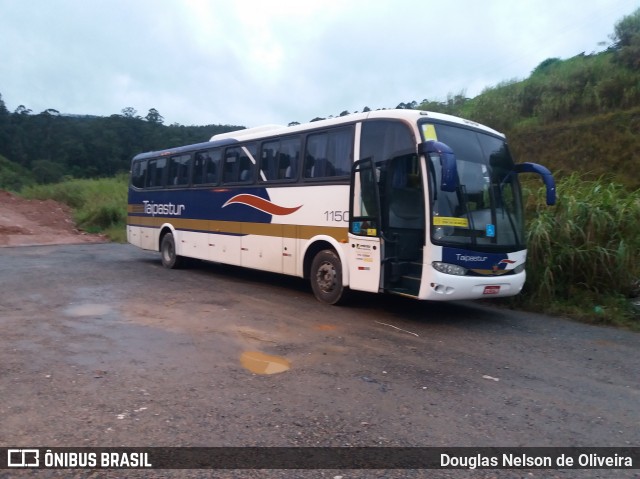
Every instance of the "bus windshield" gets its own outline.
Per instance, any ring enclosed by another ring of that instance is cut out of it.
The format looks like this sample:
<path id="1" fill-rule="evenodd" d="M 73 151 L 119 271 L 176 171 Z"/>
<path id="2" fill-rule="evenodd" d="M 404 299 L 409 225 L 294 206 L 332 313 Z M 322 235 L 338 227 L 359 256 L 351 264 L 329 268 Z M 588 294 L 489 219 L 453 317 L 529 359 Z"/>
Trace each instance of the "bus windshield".
<path id="1" fill-rule="evenodd" d="M 467 246 L 480 250 L 510 250 L 524 249 L 524 225 L 519 183 L 513 169 L 514 165 L 506 143 L 501 138 L 463 127 L 434 123 L 421 123 L 421 130 L 425 141 L 436 140 L 449 146 L 455 154 L 458 177 L 458 184 L 454 191 L 444 191 L 440 188 L 442 171 L 438 154 L 426 158 L 430 181 L 431 223 L 431 238 L 436 245 Z"/>

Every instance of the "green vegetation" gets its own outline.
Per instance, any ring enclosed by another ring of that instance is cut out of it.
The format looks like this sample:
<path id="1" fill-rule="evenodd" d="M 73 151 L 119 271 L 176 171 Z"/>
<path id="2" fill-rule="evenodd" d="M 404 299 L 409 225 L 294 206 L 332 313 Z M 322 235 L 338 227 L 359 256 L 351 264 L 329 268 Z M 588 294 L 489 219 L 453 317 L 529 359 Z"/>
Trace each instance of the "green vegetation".
<path id="1" fill-rule="evenodd" d="M 35 180 L 30 170 L 27 169 L 11 161 L 0 155 L 0 189 L 12 191 L 18 191 L 23 187 L 35 183 Z"/>
<path id="2" fill-rule="evenodd" d="M 617 324 L 640 330 L 640 318 L 628 299 L 637 294 L 637 282 L 640 277 L 640 189 L 630 193 L 620 185 L 605 180 L 584 180 L 576 173 L 558 181 L 558 204 L 551 209 L 545 205 L 543 188 L 528 195 L 528 221 L 527 242 L 528 246 L 527 281 L 524 292 L 520 297 L 513 299 L 512 303 L 536 310 L 564 314 L 596 322 Z"/>
<path id="3" fill-rule="evenodd" d="M 56 184 L 35 185 L 24 188 L 21 192 L 22 196 L 33 199 L 52 199 L 66 204 L 74 209 L 74 220 L 79 228 L 90 233 L 102 233 L 115 242 L 126 242 L 127 192 L 128 175 L 121 174 L 115 177 L 99 179 L 70 179 Z"/>
<path id="4" fill-rule="evenodd" d="M 207 141 L 214 134 L 236 130 L 244 127 L 227 125 L 189 126 L 175 125 L 166 126 L 162 124 L 163 119 L 154 108 L 142 119 L 133 108 L 125 108 L 121 114 L 115 114 L 108 117 L 61 115 L 58 111 L 49 109 L 35 115 L 23 106 L 18 107 L 15 112 L 9 114 L 0 94 L 0 154 L 13 164 L 31 172 L 31 179 L 41 184 L 59 182 L 66 177 L 83 178 L 106 177 L 129 171 L 131 158 L 138 153 Z"/>
<path id="5" fill-rule="evenodd" d="M 527 79 L 504 81 L 470 100 L 463 92 L 449 95 L 446 101 L 401 102 L 397 107 L 449 113 L 485 124 L 506 133 L 516 160 L 540 163 L 550 168 L 558 180 L 558 205 L 547 208 L 537 183 L 526 183 L 529 255 L 527 264 L 528 280 L 522 295 L 509 301 L 510 305 L 545 312 L 566 314 L 576 318 L 640 329 L 640 313 L 632 308 L 629 299 L 640 294 L 640 8 L 616 23 L 608 50 L 595 54 L 581 54 L 569 59 L 549 58 L 540 63 Z M 50 109 L 36 115 L 22 105 L 13 113 L 8 112 L 0 95 L 0 188 L 18 191 L 29 197 L 58 199 L 73 207 L 79 227 L 92 232 L 104 231 L 115 241 L 123 241 L 126 216 L 126 175 L 131 157 L 137 153 L 204 141 L 213 134 L 242 128 L 228 125 L 191 126 L 163 125 L 163 118 L 154 108 L 142 119 L 132 107 L 109 117 L 69 117 Z M 104 179 L 65 179 L 72 178 L 112 177 Z"/>
<path id="6" fill-rule="evenodd" d="M 559 179 L 579 171 L 583 180 L 611 181 L 624 185 L 629 192 L 640 188 L 640 106 L 631 109 L 586 117 L 580 117 L 573 120 L 539 125 L 519 126 L 512 128 L 508 138 L 513 153 L 518 162 L 530 161 L 545 164 Z"/>

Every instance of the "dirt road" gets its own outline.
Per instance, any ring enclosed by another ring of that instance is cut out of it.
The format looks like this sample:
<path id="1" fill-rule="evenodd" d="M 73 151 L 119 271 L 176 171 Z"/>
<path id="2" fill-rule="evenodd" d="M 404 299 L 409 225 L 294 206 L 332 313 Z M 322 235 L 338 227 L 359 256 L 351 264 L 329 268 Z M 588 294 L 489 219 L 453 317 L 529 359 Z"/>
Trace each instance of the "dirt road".
<path id="1" fill-rule="evenodd" d="M 640 442 L 640 334 L 467 303 L 425 304 L 393 297 L 358 295 L 349 307 L 332 307 L 317 303 L 306 284 L 298 279 L 203 263 L 186 270 L 163 270 L 157 255 L 127 245 L 89 244 L 0 249 L 0 390 L 0 446 L 424 446 L 637 446 Z M 367 471 L 155 471 L 151 475 L 128 471 L 129 477 L 401 477 L 548 478 L 637 477 L 637 471 Z M 46 471 L 39 477 L 70 477 L 70 471 Z"/>
<path id="2" fill-rule="evenodd" d="M 0 246 L 14 246 L 60 244 L 89 243 L 101 242 L 105 241 L 104 237 L 84 233 L 75 228 L 70 208 L 63 204 L 50 200 L 28 200 L 0 189 Z"/>

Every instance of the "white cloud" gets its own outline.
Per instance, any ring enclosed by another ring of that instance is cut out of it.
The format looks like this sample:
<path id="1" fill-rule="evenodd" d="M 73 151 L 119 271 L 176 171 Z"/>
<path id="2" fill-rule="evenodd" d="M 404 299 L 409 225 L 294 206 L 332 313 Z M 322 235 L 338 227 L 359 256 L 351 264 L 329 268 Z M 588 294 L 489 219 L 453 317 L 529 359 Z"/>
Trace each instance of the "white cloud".
<path id="1" fill-rule="evenodd" d="M 144 116 L 150 107 L 159 110 L 167 123 L 198 124 L 225 123 L 252 126 L 264 123 L 288 123 L 364 108 L 392 107 L 404 101 L 441 100 L 464 89 L 469 97 L 504 80 L 525 77 L 547 57 L 567 58 L 580 53 L 597 50 L 599 41 L 607 41 L 615 22 L 636 9 L 635 0 L 552 1 L 548 0 L 514 2 L 509 0 L 430 2 L 422 0 L 369 1 L 359 0 L 294 1 L 290 0 L 198 0 L 155 2 L 148 0 L 95 0 L 89 3 L 72 0 L 32 0 L 28 2 L 0 0 L 0 93 L 10 110 L 22 103 L 37 113 L 51 107 L 63 112 L 111 115 L 131 106 Z"/>

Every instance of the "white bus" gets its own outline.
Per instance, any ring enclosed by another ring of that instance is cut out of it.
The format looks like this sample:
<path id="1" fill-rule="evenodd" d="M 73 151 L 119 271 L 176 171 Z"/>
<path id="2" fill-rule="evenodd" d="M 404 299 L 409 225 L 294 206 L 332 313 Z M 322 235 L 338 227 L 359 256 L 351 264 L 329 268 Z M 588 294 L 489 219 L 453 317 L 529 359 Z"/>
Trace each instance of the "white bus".
<path id="1" fill-rule="evenodd" d="M 555 202 L 555 183 L 547 168 L 531 163 L 514 165 L 504 135 L 482 125 L 448 115 L 412 110 L 379 110 L 289 127 L 267 126 L 212 136 L 209 142 L 141 154 L 133 157 L 128 200 L 128 242 L 145 249 L 159 251 L 164 267 L 177 268 L 183 258 L 195 258 L 307 278 L 317 299 L 334 305 L 343 299 L 348 289 L 378 293 L 392 293 L 423 300 L 456 300 L 517 295 L 524 285 L 526 252 L 523 213 L 518 173 L 537 172 L 546 184 L 548 205 Z"/>

